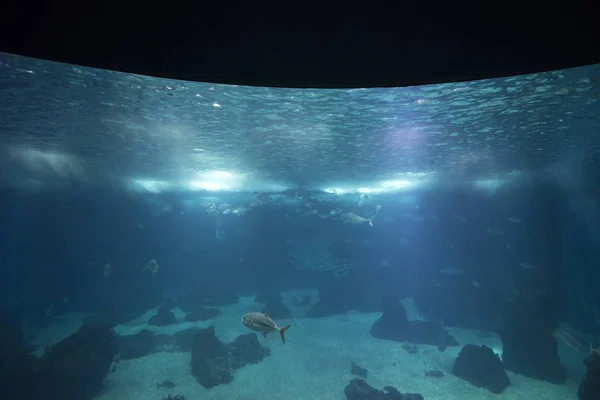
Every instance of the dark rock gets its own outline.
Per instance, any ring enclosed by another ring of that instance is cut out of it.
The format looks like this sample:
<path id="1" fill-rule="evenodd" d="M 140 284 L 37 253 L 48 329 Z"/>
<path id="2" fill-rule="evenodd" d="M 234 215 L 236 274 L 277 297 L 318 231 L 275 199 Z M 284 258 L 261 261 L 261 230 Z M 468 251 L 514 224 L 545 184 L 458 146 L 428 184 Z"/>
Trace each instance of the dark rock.
<path id="1" fill-rule="evenodd" d="M 163 397 L 162 400 L 186 400 L 186 398 L 185 396 L 180 394 L 176 395 L 172 395 L 170 394 L 168 395 Z"/>
<path id="2" fill-rule="evenodd" d="M 354 379 L 345 387 L 344 392 L 347 400 L 423 400 L 422 396 L 418 394 L 409 394 L 411 393 L 402 394 L 395 388 L 391 386 L 385 386 L 382 390 L 378 390 L 370 386 L 363 379 Z"/>
<path id="3" fill-rule="evenodd" d="M 176 304 L 183 312 L 188 313 L 195 311 L 199 308 L 205 308 L 202 306 L 203 300 L 197 296 L 187 295 L 180 295 L 176 300 Z"/>
<path id="4" fill-rule="evenodd" d="M 198 307 L 193 311 L 189 312 L 184 318 L 184 320 L 190 322 L 203 321 L 215 318 L 221 314 L 221 312 L 219 309 L 213 308 Z"/>
<path id="5" fill-rule="evenodd" d="M 208 328 L 199 330 L 195 335 L 191 351 L 191 372 L 196 378 L 196 380 L 206 388 L 211 388 L 226 383 L 230 383 L 233 379 L 229 362 L 228 353 L 226 348 L 218 339 L 215 335 L 214 326 Z"/>
<path id="6" fill-rule="evenodd" d="M 578 400 L 595 400 L 600 399 L 600 356 L 597 352 L 593 352 L 591 356 L 584 361 L 587 370 L 586 375 L 579 387 L 578 394 Z"/>
<path id="7" fill-rule="evenodd" d="M 10 312 L 8 310 L 0 309 L 0 398 L 7 399 L 33 399 L 42 397 L 43 392 L 37 393 L 38 382 L 35 381 L 35 371 L 37 367 L 37 360 L 31 355 L 26 347 L 21 343 L 23 336 L 20 320 Z"/>
<path id="8" fill-rule="evenodd" d="M 501 298 L 494 290 L 481 290 L 472 285 L 471 280 L 463 279 L 457 279 L 446 282 L 441 286 L 432 286 L 427 289 L 419 291 L 414 297 L 414 304 L 420 310 L 430 310 L 429 318 L 443 318 L 448 325 L 474 329 L 487 329 L 493 325 L 495 316 L 501 311 Z"/>
<path id="9" fill-rule="evenodd" d="M 468 344 L 463 347 L 455 361 L 452 373 L 460 378 L 465 380 L 476 386 L 485 388 L 492 393 L 496 394 L 500 394 L 510 385 L 510 381 L 503 364 L 499 357 L 488 346 L 480 346 Z"/>
<path id="10" fill-rule="evenodd" d="M 258 341 L 256 334 L 249 334 L 241 335 L 233 342 L 227 345 L 230 352 L 231 360 L 230 364 L 234 370 L 242 367 L 248 364 L 254 364 L 263 360 L 266 356 L 270 355 L 270 349 L 261 345 Z"/>
<path id="11" fill-rule="evenodd" d="M 36 382 L 40 393 L 51 393 L 53 398 L 68 400 L 90 400 L 102 390 L 104 377 L 108 374 L 115 355 L 117 351 L 116 335 L 109 327 L 84 325 L 77 332 L 55 345 L 40 359 Z"/>
<path id="12" fill-rule="evenodd" d="M 498 333 L 503 343 L 502 359 L 506 368 L 522 375 L 558 384 L 564 383 L 567 378 L 566 371 L 559 359 L 557 339 L 552 335 L 554 330 L 558 325 L 558 320 L 552 297 L 550 293 L 534 286 L 519 293 L 513 301 L 508 303 L 499 321 Z"/>
<path id="13" fill-rule="evenodd" d="M 152 332 L 148 330 L 143 330 L 134 335 L 124 335 L 118 337 L 118 351 L 121 359 L 135 359 L 154 353 L 158 351 L 158 341 L 156 335 Z"/>
<path id="14" fill-rule="evenodd" d="M 383 311 L 382 315 L 374 324 L 371 329 L 371 335 L 375 337 L 386 339 L 400 335 L 408 329 L 409 322 L 408 320 L 407 313 L 403 305 L 396 299 L 391 297 L 385 299 L 383 302 Z M 396 339 L 388 339 L 392 341 Z M 402 339 L 398 339 L 400 342 Z"/>
<path id="15" fill-rule="evenodd" d="M 405 393 L 403 399 L 404 400 L 424 400 L 423 396 L 419 394 L 415 393 Z"/>
<path id="16" fill-rule="evenodd" d="M 444 336 L 445 344 L 451 346 L 459 346 L 458 342 L 438 323 L 434 321 L 419 321 L 421 320 L 408 321 L 406 310 L 400 302 L 393 298 L 387 298 L 384 303 L 382 316 L 375 322 L 370 331 L 371 335 L 376 338 L 401 342 L 404 341 L 416 344 L 438 345 L 440 340 L 440 335 Z"/>
<path id="17" fill-rule="evenodd" d="M 82 318 L 82 324 L 98 325 L 100 324 L 110 326 L 114 326 L 120 323 L 118 318 L 112 314 L 108 313 L 100 313 L 96 314 L 87 315 Z"/>
<path id="18" fill-rule="evenodd" d="M 157 389 L 172 389 L 176 387 L 176 385 L 174 382 L 167 380 L 164 381 L 157 384 Z"/>
<path id="19" fill-rule="evenodd" d="M 218 290 L 214 289 L 212 290 L 206 290 L 202 304 L 202 305 L 215 307 L 232 305 L 238 303 L 239 297 L 236 291 L 230 290 Z"/>
<path id="20" fill-rule="evenodd" d="M 175 350 L 183 352 L 187 352 L 191 351 L 196 335 L 204 330 L 203 328 L 194 327 L 175 332 L 171 337 L 173 346 Z"/>
<path id="21" fill-rule="evenodd" d="M 274 319 L 280 319 L 291 318 L 292 316 L 291 312 L 287 306 L 281 303 L 276 303 L 270 302 L 272 303 L 268 303 L 263 307 L 262 312 L 269 314 L 270 317 Z"/>
<path id="22" fill-rule="evenodd" d="M 148 322 L 149 325 L 161 326 L 165 326 L 174 324 L 177 322 L 176 319 L 175 315 L 170 311 L 164 311 L 160 312 L 159 310 L 159 312 L 150 318 Z"/>
<path id="23" fill-rule="evenodd" d="M 255 334 L 240 335 L 234 342 L 227 344 L 223 344 L 215 335 L 214 326 L 204 329 L 195 329 L 191 348 L 192 358 L 191 365 L 192 369 L 192 373 L 200 384 L 207 388 L 211 388 L 221 384 L 228 383 L 233 380 L 233 372 L 238 369 L 248 364 L 257 363 L 270 354 L 270 349 L 260 345 Z"/>
<path id="24" fill-rule="evenodd" d="M 21 343 L 23 339 L 22 323 L 13 313 L 8 310 L 4 309 L 0 309 L 0 342 L 4 342 L 7 341 L 15 343 Z"/>
<path id="25" fill-rule="evenodd" d="M 176 303 L 175 299 L 171 298 L 169 298 L 161 304 L 158 308 L 157 313 L 167 312 L 172 310 L 172 309 L 176 307 Z"/>
<path id="26" fill-rule="evenodd" d="M 344 314 L 348 312 L 349 308 L 344 305 L 342 300 L 333 296 L 332 298 L 324 299 L 319 299 L 311 308 L 306 311 L 306 316 L 312 318 L 318 318 L 325 317 L 338 314 Z"/>
<path id="27" fill-rule="evenodd" d="M 310 317 L 323 317 L 338 314 L 344 314 L 351 310 L 363 312 L 373 312 L 382 311 L 383 300 L 389 296 L 404 292 L 403 288 L 400 288 L 397 281 L 381 271 L 373 271 L 373 269 L 355 269 L 348 276 L 322 285 L 319 289 L 318 302 L 305 313 Z"/>
<path id="28" fill-rule="evenodd" d="M 311 300 L 312 292 L 301 296 L 298 296 L 294 295 L 292 300 L 292 304 L 296 306 L 307 306 L 311 305 Z"/>
<path id="29" fill-rule="evenodd" d="M 206 288 L 177 297 L 176 305 L 183 311 L 187 313 L 196 311 L 201 307 L 209 306 L 210 307 L 226 306 L 236 304 L 239 300 L 238 294 L 234 291 L 222 290 L 214 288 Z"/>
<path id="30" fill-rule="evenodd" d="M 351 360 L 351 374 L 355 375 L 363 379 L 367 379 L 368 374 L 368 370 L 359 366 L 353 362 Z"/>
<path id="31" fill-rule="evenodd" d="M 259 290 L 255 295 L 254 301 L 258 303 L 282 303 L 282 297 L 281 292 L 275 290 L 267 289 L 265 290 Z"/>

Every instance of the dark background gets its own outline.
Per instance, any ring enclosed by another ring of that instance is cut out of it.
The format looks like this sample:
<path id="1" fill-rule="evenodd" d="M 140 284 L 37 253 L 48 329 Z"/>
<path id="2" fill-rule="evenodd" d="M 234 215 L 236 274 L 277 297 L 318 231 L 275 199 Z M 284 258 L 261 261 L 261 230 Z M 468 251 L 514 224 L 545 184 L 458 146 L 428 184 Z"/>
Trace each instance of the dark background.
<path id="1" fill-rule="evenodd" d="M 224 2 L 82 2 L 18 1 L 9 0 L 0 7 L 0 51 L 35 57 L 136 73 L 193 80 L 272 86 L 320 87 L 397 86 L 502 76 L 562 68 L 600 62 L 600 25 L 597 1 L 581 0 L 564 2 L 441 1 L 383 2 L 357 1 L 335 2 L 316 1 Z"/>

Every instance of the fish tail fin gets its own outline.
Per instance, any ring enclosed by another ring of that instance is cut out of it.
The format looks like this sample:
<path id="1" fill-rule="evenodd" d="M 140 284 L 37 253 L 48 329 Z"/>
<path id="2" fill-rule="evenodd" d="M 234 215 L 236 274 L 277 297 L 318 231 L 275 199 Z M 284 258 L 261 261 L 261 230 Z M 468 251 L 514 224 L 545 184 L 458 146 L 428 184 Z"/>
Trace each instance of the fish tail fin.
<path id="1" fill-rule="evenodd" d="M 589 343 L 589 348 L 590 354 L 593 354 L 594 353 L 594 349 L 590 341 Z"/>
<path id="2" fill-rule="evenodd" d="M 373 222 L 371 218 L 369 221 L 369 224 L 372 228 L 373 226 Z"/>
<path id="3" fill-rule="evenodd" d="M 283 343 L 285 344 L 285 332 L 289 329 L 291 325 L 287 325 L 281 328 L 280 328 L 279 332 Z"/>

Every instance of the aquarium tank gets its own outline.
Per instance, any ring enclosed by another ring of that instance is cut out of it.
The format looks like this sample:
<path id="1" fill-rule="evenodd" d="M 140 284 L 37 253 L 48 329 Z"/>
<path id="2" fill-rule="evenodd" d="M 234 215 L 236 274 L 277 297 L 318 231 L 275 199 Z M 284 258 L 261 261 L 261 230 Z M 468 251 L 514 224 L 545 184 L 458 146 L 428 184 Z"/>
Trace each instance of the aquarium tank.
<path id="1" fill-rule="evenodd" d="M 256 87 L 173 80 L 0 54 L 0 395 L 2 399 L 121 400 L 248 400 L 319 399 L 330 400 L 600 399 L 600 65 L 483 80 L 398 88 L 318 89 Z"/>

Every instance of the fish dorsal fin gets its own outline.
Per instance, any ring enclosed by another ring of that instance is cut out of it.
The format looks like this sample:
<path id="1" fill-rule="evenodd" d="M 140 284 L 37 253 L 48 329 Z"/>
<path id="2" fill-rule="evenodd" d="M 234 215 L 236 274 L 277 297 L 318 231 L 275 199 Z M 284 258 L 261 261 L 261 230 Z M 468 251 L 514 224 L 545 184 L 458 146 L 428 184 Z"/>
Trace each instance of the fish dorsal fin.
<path id="1" fill-rule="evenodd" d="M 269 313 L 263 313 L 264 316 L 268 318 L 270 318 L 270 317 Z"/>

